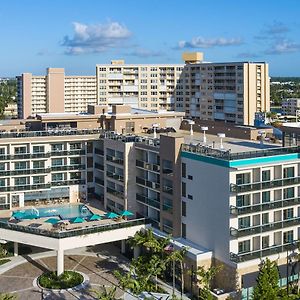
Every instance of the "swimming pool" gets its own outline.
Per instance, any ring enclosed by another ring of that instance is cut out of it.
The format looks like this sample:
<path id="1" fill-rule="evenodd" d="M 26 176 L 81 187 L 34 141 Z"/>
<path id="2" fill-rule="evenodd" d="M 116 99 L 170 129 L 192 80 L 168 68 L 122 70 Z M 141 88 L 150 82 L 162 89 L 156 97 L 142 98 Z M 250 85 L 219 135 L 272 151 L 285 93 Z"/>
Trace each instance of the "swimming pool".
<path id="1" fill-rule="evenodd" d="M 86 205 L 80 204 L 78 205 L 65 205 L 56 207 L 56 206 L 49 207 L 39 208 L 34 207 L 29 209 L 14 211 L 13 216 L 19 219 L 31 219 L 47 217 L 58 216 L 62 219 L 69 219 L 78 217 L 85 218 L 92 216 L 93 214 Z"/>

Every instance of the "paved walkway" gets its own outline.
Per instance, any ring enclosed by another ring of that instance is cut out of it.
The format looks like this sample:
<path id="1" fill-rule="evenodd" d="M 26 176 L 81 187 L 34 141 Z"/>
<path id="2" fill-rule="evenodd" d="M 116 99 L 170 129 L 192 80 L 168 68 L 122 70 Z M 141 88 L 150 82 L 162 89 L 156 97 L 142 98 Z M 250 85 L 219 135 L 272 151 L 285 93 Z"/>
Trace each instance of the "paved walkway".
<path id="1" fill-rule="evenodd" d="M 55 300 L 62 299 L 87 299 L 85 300 L 95 299 L 91 291 L 103 286 L 113 286 L 117 284 L 117 280 L 113 277 L 113 271 L 117 269 L 126 269 L 127 260 L 119 254 L 119 250 L 111 245 L 102 245 L 97 247 L 91 248 L 87 251 L 80 249 L 70 252 L 67 251 L 65 255 L 65 269 L 79 271 L 84 273 L 89 277 L 90 281 L 89 286 L 84 291 L 57 293 L 50 293 L 44 292 L 38 288 L 33 287 L 33 280 L 44 272 L 49 271 L 56 270 L 56 253 L 53 251 L 49 251 L 22 257 L 22 256 L 12 258 L 12 261 L 0 267 L 0 292 L 7 292 L 16 294 L 19 300 L 28 299 L 32 300 L 43 299 Z M 117 287 L 117 296 L 123 296 L 123 291 Z"/>

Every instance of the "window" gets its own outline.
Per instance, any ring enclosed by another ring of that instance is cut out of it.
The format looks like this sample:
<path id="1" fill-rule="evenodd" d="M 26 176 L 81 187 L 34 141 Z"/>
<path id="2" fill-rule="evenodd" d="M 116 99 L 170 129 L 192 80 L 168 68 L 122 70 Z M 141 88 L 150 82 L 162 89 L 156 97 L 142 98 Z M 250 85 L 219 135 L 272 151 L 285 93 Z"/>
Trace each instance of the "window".
<path id="1" fill-rule="evenodd" d="M 163 199 L 163 210 L 168 212 L 171 213 L 172 213 L 173 209 L 173 204 L 172 199 L 164 198 Z"/>
<path id="2" fill-rule="evenodd" d="M 189 194 L 188 195 L 188 199 L 193 200 L 193 196 Z"/>
<path id="3" fill-rule="evenodd" d="M 54 151 L 59 151 L 63 150 L 63 144 L 52 144 L 51 146 L 51 150 Z"/>
<path id="4" fill-rule="evenodd" d="M 70 150 L 78 150 L 82 148 L 81 145 L 81 143 L 70 143 Z"/>
<path id="5" fill-rule="evenodd" d="M 46 147 L 43 146 L 33 146 L 33 153 L 43 153 L 44 152 L 44 148 Z"/>
<path id="6" fill-rule="evenodd" d="M 1 178 L 0 181 L 0 187 L 5 187 L 5 179 Z"/>
<path id="7" fill-rule="evenodd" d="M 79 157 L 72 157 L 74 158 L 70 158 L 70 165 L 77 165 L 81 163 L 81 158 Z"/>
<path id="8" fill-rule="evenodd" d="M 0 170 L 5 170 L 5 163 L 0 163 Z"/>
<path id="9" fill-rule="evenodd" d="M 293 232 L 292 230 L 290 231 L 284 232 L 283 235 L 283 242 L 284 244 L 291 243 L 292 243 L 294 239 L 293 236 Z"/>
<path id="10" fill-rule="evenodd" d="M 244 173 L 240 174 L 236 174 L 236 184 L 240 185 L 242 184 L 246 184 L 250 183 L 250 173 Z"/>
<path id="11" fill-rule="evenodd" d="M 286 199 L 293 198 L 294 196 L 294 187 L 289 187 L 291 188 L 287 188 L 283 189 L 283 198 Z"/>
<path id="12" fill-rule="evenodd" d="M 283 210 L 283 220 L 292 219 L 293 217 L 293 208 L 291 208 Z"/>
<path id="13" fill-rule="evenodd" d="M 63 173 L 55 173 L 57 174 L 52 174 L 52 181 L 62 181 L 63 179 Z"/>
<path id="14" fill-rule="evenodd" d="M 186 202 L 184 201 L 182 201 L 182 216 L 186 217 Z"/>
<path id="15" fill-rule="evenodd" d="M 55 158 L 53 159 L 52 160 L 52 166 L 62 166 L 63 164 L 63 159 L 61 158 Z"/>
<path id="16" fill-rule="evenodd" d="M 262 216 L 262 224 L 268 224 L 269 222 L 269 213 L 263 213 Z"/>
<path id="17" fill-rule="evenodd" d="M 27 153 L 27 150 L 25 146 L 23 147 L 15 147 L 14 152 L 16 154 L 23 154 Z"/>
<path id="18" fill-rule="evenodd" d="M 45 177 L 43 176 L 34 176 L 32 177 L 33 179 L 33 184 L 41 184 L 45 182 Z"/>
<path id="19" fill-rule="evenodd" d="M 186 224 L 182 223 L 182 237 L 185 238 L 186 238 Z"/>
<path id="20" fill-rule="evenodd" d="M 182 177 L 185 178 L 186 178 L 186 164 L 184 163 L 182 163 Z"/>
<path id="21" fill-rule="evenodd" d="M 262 237 L 262 249 L 268 248 L 269 246 L 269 236 L 266 236 Z"/>
<path id="22" fill-rule="evenodd" d="M 40 169 L 45 168 L 45 161 L 33 161 L 33 169 Z"/>
<path id="23" fill-rule="evenodd" d="M 249 252 L 250 250 L 250 240 L 246 240 L 246 241 L 239 242 L 238 245 L 238 252 L 240 253 Z"/>
<path id="24" fill-rule="evenodd" d="M 172 233 L 173 229 L 173 222 L 167 219 L 163 219 L 163 231 L 167 233 Z"/>
<path id="25" fill-rule="evenodd" d="M 27 162 L 16 162 L 14 163 L 15 167 L 15 170 L 23 170 L 27 168 Z"/>
<path id="26" fill-rule="evenodd" d="M 270 202 L 270 191 L 264 191 L 266 192 L 262 192 L 262 203 Z"/>
<path id="27" fill-rule="evenodd" d="M 270 170 L 263 170 L 262 173 L 262 181 L 270 181 Z"/>
<path id="28" fill-rule="evenodd" d="M 186 183 L 184 182 L 182 182 L 182 196 L 185 197 L 186 197 Z"/>
<path id="29" fill-rule="evenodd" d="M 72 172 L 74 173 L 70 173 L 70 180 L 74 180 L 82 178 L 81 177 L 81 173 L 79 172 Z"/>
<path id="30" fill-rule="evenodd" d="M 193 176 L 192 175 L 188 175 L 188 179 L 191 180 L 193 180 Z"/>
<path id="31" fill-rule="evenodd" d="M 162 162 L 162 172 L 165 174 L 172 174 L 173 172 L 173 166 L 172 161 L 167 160 L 163 159 Z"/>
<path id="32" fill-rule="evenodd" d="M 248 194 L 246 195 L 242 195 L 236 196 L 236 206 L 239 207 L 246 206 L 250 206 L 250 195 Z"/>
<path id="33" fill-rule="evenodd" d="M 15 180 L 15 185 L 24 185 L 28 184 L 29 180 L 29 177 L 21 177 L 13 179 Z"/>
<path id="34" fill-rule="evenodd" d="M 294 167 L 287 167 L 289 168 L 284 168 L 283 177 L 286 178 L 293 178 L 294 176 Z"/>
<path id="35" fill-rule="evenodd" d="M 238 219 L 238 228 L 241 229 L 250 227 L 250 216 L 246 217 L 243 217 Z"/>

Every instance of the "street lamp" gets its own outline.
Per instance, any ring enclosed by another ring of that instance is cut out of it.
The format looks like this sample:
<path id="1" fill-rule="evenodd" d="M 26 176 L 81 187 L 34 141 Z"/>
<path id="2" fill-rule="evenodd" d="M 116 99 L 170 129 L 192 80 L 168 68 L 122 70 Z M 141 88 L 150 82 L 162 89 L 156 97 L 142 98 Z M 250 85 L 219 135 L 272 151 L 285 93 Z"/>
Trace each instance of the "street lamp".
<path id="1" fill-rule="evenodd" d="M 201 129 L 203 132 L 203 143 L 206 144 L 206 132 L 208 129 L 208 127 L 206 126 L 202 126 Z"/>
<path id="2" fill-rule="evenodd" d="M 193 136 L 193 125 L 195 125 L 195 121 L 191 120 L 188 120 L 188 124 L 190 125 L 190 136 Z"/>
<path id="3" fill-rule="evenodd" d="M 223 138 L 225 138 L 225 133 L 219 133 L 217 134 L 220 139 L 220 149 L 223 150 L 224 149 L 223 142 Z"/>

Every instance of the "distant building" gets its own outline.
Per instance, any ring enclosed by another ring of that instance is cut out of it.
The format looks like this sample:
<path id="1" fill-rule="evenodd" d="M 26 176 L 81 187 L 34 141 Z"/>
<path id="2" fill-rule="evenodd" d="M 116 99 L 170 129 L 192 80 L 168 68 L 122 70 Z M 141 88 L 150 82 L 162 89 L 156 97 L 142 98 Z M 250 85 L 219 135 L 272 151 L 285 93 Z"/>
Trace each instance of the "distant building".
<path id="1" fill-rule="evenodd" d="M 17 103 L 8 103 L 6 107 L 5 108 L 4 112 L 4 116 L 11 117 L 17 117 L 18 114 Z"/>
<path id="2" fill-rule="evenodd" d="M 300 98 L 291 98 L 287 99 L 284 99 L 282 102 L 282 111 L 283 115 L 296 115 L 296 111 L 299 110 L 300 112 Z"/>

